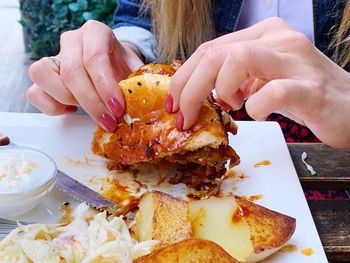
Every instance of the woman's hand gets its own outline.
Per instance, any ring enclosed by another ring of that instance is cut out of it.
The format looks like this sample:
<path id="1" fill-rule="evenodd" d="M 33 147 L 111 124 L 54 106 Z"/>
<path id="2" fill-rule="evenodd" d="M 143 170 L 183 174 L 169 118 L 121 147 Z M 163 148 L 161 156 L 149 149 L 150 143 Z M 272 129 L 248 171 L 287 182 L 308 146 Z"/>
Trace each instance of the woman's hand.
<path id="1" fill-rule="evenodd" d="M 196 51 L 173 76 L 166 107 L 167 111 L 177 112 L 177 129 L 189 129 L 197 119 L 202 102 L 210 93 L 214 87 L 219 100 L 227 104 L 234 110 L 240 109 L 246 99 L 246 109 L 249 115 L 256 120 L 264 120 L 271 112 L 278 112 L 308 127 L 325 143 L 335 147 L 350 147 L 350 78 L 349 74 L 330 60 L 317 49 L 313 45 L 303 34 L 294 31 L 282 20 L 278 18 L 271 18 L 244 30 L 229 34 L 203 44 Z"/>
<path id="2" fill-rule="evenodd" d="M 124 113 L 124 107 L 125 107 L 123 95 L 118 86 L 119 81 L 126 78 L 130 71 L 140 67 L 143 63 L 136 48 L 129 44 L 125 43 L 119 43 L 111 30 L 105 25 L 96 21 L 87 21 L 80 29 L 76 30 L 68 31 L 62 34 L 60 42 L 61 48 L 59 54 L 54 58 L 44 58 L 32 64 L 29 69 L 29 74 L 34 84 L 27 90 L 27 97 L 30 102 L 44 113 L 51 115 L 58 115 L 76 112 L 78 104 L 98 123 L 108 131 L 114 131 L 116 127 L 116 117 L 121 117 Z"/>

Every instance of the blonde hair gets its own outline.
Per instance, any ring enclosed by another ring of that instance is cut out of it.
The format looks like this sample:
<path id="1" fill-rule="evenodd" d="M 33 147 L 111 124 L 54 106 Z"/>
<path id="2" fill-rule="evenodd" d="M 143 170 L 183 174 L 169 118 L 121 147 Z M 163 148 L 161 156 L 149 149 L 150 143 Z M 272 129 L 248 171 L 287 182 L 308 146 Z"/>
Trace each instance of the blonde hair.
<path id="1" fill-rule="evenodd" d="M 159 62 L 166 63 L 171 63 L 173 59 L 180 59 L 184 61 L 195 51 L 200 44 L 212 39 L 214 37 L 213 14 L 213 4 L 212 0 L 144 0 L 144 4 L 149 4 L 151 7 L 151 12 L 153 24 L 153 31 L 156 37 L 159 57 Z"/>
<path id="2" fill-rule="evenodd" d="M 184 61 L 195 51 L 200 44 L 205 42 L 214 38 L 213 9 L 213 0 L 143 0 L 144 6 L 149 5 L 151 8 L 151 12 L 153 23 L 153 31 L 156 37 L 159 57 L 159 62 L 164 63 L 170 63 L 175 59 L 180 59 Z M 334 50 L 333 60 L 344 68 L 350 61 L 350 37 L 349 33 L 350 25 L 350 1 L 346 1 L 342 19 L 335 33 L 332 41 L 330 45 Z"/>
<path id="3" fill-rule="evenodd" d="M 350 30 L 349 32 L 350 26 L 350 1 L 347 1 L 344 9 L 342 18 L 338 28 L 335 33 L 334 36 L 333 41 L 331 42 L 331 46 L 332 48 L 333 46 L 334 50 L 333 60 L 342 67 L 345 67 L 350 61 L 350 34 L 349 36 Z"/>

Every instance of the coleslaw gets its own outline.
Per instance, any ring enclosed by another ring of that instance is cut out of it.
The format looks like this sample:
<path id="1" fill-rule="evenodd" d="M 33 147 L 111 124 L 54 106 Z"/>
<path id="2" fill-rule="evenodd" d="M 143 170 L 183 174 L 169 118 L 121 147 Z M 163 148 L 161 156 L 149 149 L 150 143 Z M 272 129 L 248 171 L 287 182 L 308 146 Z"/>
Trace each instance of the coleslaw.
<path id="1" fill-rule="evenodd" d="M 72 221 L 66 225 L 52 224 L 39 224 L 23 225 L 19 224 L 5 239 L 0 242 L 0 262 L 43 262 L 47 263 L 62 262 L 72 263 L 79 262 L 85 263 L 102 262 L 130 262 L 138 257 L 151 253 L 158 245 L 160 241 L 151 240 L 138 243 L 132 239 L 127 226 L 123 219 L 119 217 L 108 218 L 105 212 L 95 214 L 91 216 L 91 211 L 87 205 L 82 202 L 74 211 L 74 216 Z"/>

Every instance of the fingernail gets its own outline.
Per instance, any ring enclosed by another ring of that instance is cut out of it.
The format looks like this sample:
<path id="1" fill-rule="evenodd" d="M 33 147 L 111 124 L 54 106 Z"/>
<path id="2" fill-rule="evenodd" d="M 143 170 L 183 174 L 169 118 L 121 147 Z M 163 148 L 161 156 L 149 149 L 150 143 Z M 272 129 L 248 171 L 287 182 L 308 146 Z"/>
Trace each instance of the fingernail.
<path id="1" fill-rule="evenodd" d="M 184 117 L 181 111 L 178 111 L 178 112 L 176 116 L 176 123 L 175 125 L 178 130 L 182 131 L 183 129 L 184 121 Z"/>
<path id="2" fill-rule="evenodd" d="M 116 128 L 117 124 L 116 122 L 110 115 L 106 113 L 103 113 L 98 116 L 99 121 L 103 124 L 103 125 L 106 130 L 110 132 L 114 132 Z"/>
<path id="3" fill-rule="evenodd" d="M 123 116 L 124 112 L 124 110 L 120 103 L 119 102 L 116 98 L 110 98 L 107 102 L 110 109 L 117 117 L 119 117 Z"/>
<path id="4" fill-rule="evenodd" d="M 173 99 L 171 95 L 169 94 L 168 93 L 165 104 L 165 108 L 166 112 L 171 113 L 173 112 Z"/>
<path id="5" fill-rule="evenodd" d="M 2 146 L 10 144 L 10 140 L 9 137 L 8 137 L 0 132 L 0 146 Z"/>
<path id="6" fill-rule="evenodd" d="M 78 109 L 78 107 L 73 105 L 69 105 L 65 107 L 65 112 L 69 113 L 73 113 L 77 111 Z"/>

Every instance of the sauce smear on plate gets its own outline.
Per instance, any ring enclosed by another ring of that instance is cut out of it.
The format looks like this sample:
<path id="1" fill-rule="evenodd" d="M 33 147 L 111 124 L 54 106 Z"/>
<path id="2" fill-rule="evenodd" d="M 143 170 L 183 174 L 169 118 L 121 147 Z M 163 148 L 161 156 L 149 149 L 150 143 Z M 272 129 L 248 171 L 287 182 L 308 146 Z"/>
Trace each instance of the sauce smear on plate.
<path id="1" fill-rule="evenodd" d="M 305 248 L 301 250 L 301 253 L 306 256 L 311 256 L 315 253 L 314 252 L 312 248 Z"/>
<path id="2" fill-rule="evenodd" d="M 261 161 L 255 164 L 254 165 L 255 168 L 263 166 L 267 166 L 271 164 L 271 161 L 267 160 L 262 160 L 264 161 Z"/>

